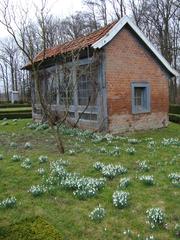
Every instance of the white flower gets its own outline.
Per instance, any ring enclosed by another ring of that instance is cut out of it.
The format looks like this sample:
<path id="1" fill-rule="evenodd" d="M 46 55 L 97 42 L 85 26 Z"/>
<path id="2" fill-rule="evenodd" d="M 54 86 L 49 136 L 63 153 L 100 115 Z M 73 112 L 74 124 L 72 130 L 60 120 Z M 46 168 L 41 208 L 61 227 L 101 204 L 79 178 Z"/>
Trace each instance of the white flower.
<path id="1" fill-rule="evenodd" d="M 100 205 L 94 209 L 89 215 L 90 219 L 94 221 L 100 221 L 104 218 L 106 213 L 104 208 L 100 207 L 102 206 Z"/>
<path id="2" fill-rule="evenodd" d="M 25 149 L 31 149 L 32 147 L 31 143 L 30 142 L 26 142 L 24 146 Z"/>
<path id="3" fill-rule="evenodd" d="M 143 175 L 139 177 L 139 180 L 143 182 L 144 184 L 149 185 L 153 185 L 154 183 L 154 178 L 151 174 L 151 176 L 149 175 L 147 176 Z"/>
<path id="4" fill-rule="evenodd" d="M 0 207 L 3 208 L 11 208 L 15 206 L 17 201 L 15 197 L 13 196 L 11 197 L 10 197 L 6 199 L 4 199 L 4 200 L 0 202 Z"/>
<path id="5" fill-rule="evenodd" d="M 117 191 L 113 193 L 113 198 L 112 196 L 113 200 L 113 204 L 115 207 L 122 208 L 126 207 L 128 203 L 129 193 L 124 191 Z"/>
<path id="6" fill-rule="evenodd" d="M 48 157 L 46 156 L 41 155 L 39 158 L 38 158 L 40 163 L 44 163 L 48 161 Z"/>
<path id="7" fill-rule="evenodd" d="M 151 208 L 146 211 L 147 217 L 152 228 L 153 228 L 158 225 L 162 225 L 164 223 L 165 219 L 165 214 L 162 209 L 158 208 Z"/>

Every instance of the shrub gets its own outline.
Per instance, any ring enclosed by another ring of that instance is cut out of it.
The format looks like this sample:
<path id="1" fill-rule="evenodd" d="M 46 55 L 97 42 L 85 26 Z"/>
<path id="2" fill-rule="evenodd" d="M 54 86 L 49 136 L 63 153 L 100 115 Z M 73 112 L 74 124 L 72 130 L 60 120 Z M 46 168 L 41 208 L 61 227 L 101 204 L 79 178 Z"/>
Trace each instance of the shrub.
<path id="1" fill-rule="evenodd" d="M 169 114 L 169 120 L 172 122 L 176 123 L 180 123 L 180 114 Z"/>
<path id="2" fill-rule="evenodd" d="M 46 163 L 48 161 L 48 157 L 46 156 L 41 155 L 38 159 L 39 159 L 39 163 Z"/>
<path id="3" fill-rule="evenodd" d="M 119 187 L 123 188 L 127 188 L 130 184 L 130 178 L 126 177 L 124 178 L 123 178 L 120 180 Z"/>
<path id="4" fill-rule="evenodd" d="M 38 216 L 39 217 L 34 217 L 26 218 L 14 224 L 8 225 L 2 228 L 1 234 L 0 235 L 1 240 L 38 240 L 61 240 L 63 239 L 60 233 L 50 224 L 43 218 Z"/>
<path id="5" fill-rule="evenodd" d="M 162 209 L 158 208 L 151 208 L 146 211 L 146 212 L 148 220 L 152 228 L 156 227 L 157 226 L 162 226 L 164 224 L 165 218 L 165 214 Z"/>
<path id="6" fill-rule="evenodd" d="M 19 119 L 32 118 L 32 112 L 28 111 L 29 112 L 12 112 L 4 113 L 0 113 L 0 119 L 3 119 L 5 117 L 9 119 Z"/>
<path id="7" fill-rule="evenodd" d="M 117 191 L 113 193 L 113 204 L 115 207 L 122 208 L 126 207 L 128 203 L 129 193 L 124 191 Z"/>
<path id="8" fill-rule="evenodd" d="M 94 221 L 100 221 L 104 218 L 106 213 L 104 208 L 100 207 L 102 206 L 100 205 L 94 209 L 89 215 L 90 219 Z"/>
<path id="9" fill-rule="evenodd" d="M 141 181 L 146 185 L 154 185 L 154 180 L 153 176 L 147 175 L 148 176 L 143 175 L 139 177 L 140 182 Z"/>
<path id="10" fill-rule="evenodd" d="M 169 107 L 169 113 L 176 114 L 180 114 L 180 105 L 175 104 L 171 104 Z"/>
<path id="11" fill-rule="evenodd" d="M 0 203 L 0 207 L 3 208 L 12 208 L 16 205 L 16 201 L 17 201 L 15 197 L 13 196 L 11 197 L 10 197 L 1 201 Z"/>
<path id="12" fill-rule="evenodd" d="M 11 160 L 15 162 L 20 161 L 21 161 L 22 157 L 23 156 L 17 155 L 13 155 L 11 159 Z"/>
<path id="13" fill-rule="evenodd" d="M 3 160 L 4 158 L 2 154 L 0 154 L 0 160 Z"/>

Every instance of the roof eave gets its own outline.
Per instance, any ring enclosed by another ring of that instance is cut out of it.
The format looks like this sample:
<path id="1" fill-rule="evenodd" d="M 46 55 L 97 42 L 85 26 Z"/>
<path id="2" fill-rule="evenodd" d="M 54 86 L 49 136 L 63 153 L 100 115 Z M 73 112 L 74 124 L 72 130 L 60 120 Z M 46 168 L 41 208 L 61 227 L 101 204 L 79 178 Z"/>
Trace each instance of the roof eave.
<path id="1" fill-rule="evenodd" d="M 98 49 L 96 48 L 100 49 L 103 47 L 113 39 L 123 27 L 127 24 L 133 29 L 140 38 L 148 47 L 155 55 L 158 59 L 171 74 L 176 77 L 180 75 L 175 69 L 171 67 L 171 66 L 168 62 L 157 50 L 145 36 L 137 26 L 131 21 L 129 17 L 125 16 L 117 22 L 108 33 L 92 45 L 93 48 Z"/>

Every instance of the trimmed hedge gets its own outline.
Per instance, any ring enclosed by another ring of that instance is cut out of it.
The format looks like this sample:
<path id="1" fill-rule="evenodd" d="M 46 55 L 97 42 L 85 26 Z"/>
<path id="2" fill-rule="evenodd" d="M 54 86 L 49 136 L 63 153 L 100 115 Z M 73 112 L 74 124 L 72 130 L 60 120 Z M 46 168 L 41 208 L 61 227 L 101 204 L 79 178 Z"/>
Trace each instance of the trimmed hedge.
<path id="1" fill-rule="evenodd" d="M 180 113 L 179 115 L 177 114 L 169 114 L 169 120 L 172 122 L 176 123 L 180 123 Z"/>
<path id="2" fill-rule="evenodd" d="M 12 119 L 17 119 L 22 118 L 20 119 L 28 118 L 32 118 L 32 112 L 30 111 L 26 112 L 14 112 L 4 113 L 0 113 L 0 120 L 5 119 L 3 118 Z"/>
<path id="3" fill-rule="evenodd" d="M 6 107 L 5 109 L 0 109 L 0 114 L 4 114 L 15 113 L 31 113 L 32 111 L 32 109 L 25 109 L 21 108 L 15 109 L 16 108 L 8 109 L 6 111 Z"/>
<path id="4" fill-rule="evenodd" d="M 35 217 L 37 218 L 26 219 L 20 222 L 6 227 L 0 228 L 0 240 L 62 240 L 58 231 L 51 225 L 42 218 L 40 217 Z"/>
<path id="5" fill-rule="evenodd" d="M 180 105 L 175 104 L 171 104 L 169 107 L 169 113 L 172 114 L 180 114 Z"/>
<path id="6" fill-rule="evenodd" d="M 0 108 L 11 108 L 24 107 L 31 107 L 31 105 L 27 103 L 20 104 L 18 103 L 13 103 L 15 104 L 9 103 L 5 103 L 7 104 L 0 104 Z"/>

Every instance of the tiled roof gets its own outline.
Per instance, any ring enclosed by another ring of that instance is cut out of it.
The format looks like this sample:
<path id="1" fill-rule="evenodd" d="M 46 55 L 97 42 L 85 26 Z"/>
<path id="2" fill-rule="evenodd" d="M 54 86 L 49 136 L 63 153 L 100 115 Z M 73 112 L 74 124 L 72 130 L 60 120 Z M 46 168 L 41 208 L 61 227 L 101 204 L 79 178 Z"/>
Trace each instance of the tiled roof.
<path id="1" fill-rule="evenodd" d="M 44 59 L 44 60 L 59 55 L 76 50 L 85 48 L 92 45 L 93 44 L 107 34 L 112 27 L 116 24 L 116 22 L 112 22 L 112 23 L 90 34 L 86 36 L 83 36 L 69 42 L 63 43 L 65 44 L 60 44 L 54 47 L 46 49 L 45 51 L 45 55 L 43 51 L 41 52 L 35 57 L 34 62 L 38 62 Z M 25 68 L 31 65 L 29 65 L 29 64 L 24 67 Z"/>

